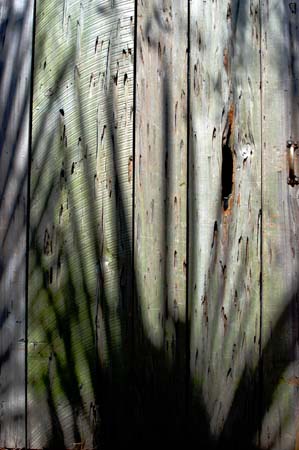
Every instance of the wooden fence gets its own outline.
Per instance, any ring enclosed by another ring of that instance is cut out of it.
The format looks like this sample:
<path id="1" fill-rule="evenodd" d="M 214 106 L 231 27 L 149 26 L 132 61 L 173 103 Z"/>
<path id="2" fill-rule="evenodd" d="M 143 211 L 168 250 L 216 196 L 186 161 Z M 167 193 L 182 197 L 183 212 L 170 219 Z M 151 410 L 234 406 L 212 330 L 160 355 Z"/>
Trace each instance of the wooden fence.
<path id="1" fill-rule="evenodd" d="M 299 285 L 299 189 L 292 177 L 291 144 L 286 141 L 299 139 L 299 3 L 281 0 L 51 0 L 0 0 L 0 371 L 0 446 L 8 448 L 104 448 L 164 445 L 180 448 L 193 440 L 200 448 L 299 450 Z M 299 163 L 295 152 L 295 172 L 299 173 Z"/>

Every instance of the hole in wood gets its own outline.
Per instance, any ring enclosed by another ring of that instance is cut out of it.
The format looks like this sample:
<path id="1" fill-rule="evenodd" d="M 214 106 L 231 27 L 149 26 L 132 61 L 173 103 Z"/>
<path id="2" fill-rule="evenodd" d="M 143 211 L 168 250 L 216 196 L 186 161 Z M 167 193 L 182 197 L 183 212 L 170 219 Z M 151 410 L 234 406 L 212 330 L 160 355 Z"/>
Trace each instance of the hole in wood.
<path id="1" fill-rule="evenodd" d="M 232 124 L 230 120 L 223 134 L 222 143 L 222 199 L 224 212 L 228 209 L 229 205 L 229 199 L 232 194 L 233 184 L 233 154 L 230 143 L 231 139 L 232 129 Z"/>

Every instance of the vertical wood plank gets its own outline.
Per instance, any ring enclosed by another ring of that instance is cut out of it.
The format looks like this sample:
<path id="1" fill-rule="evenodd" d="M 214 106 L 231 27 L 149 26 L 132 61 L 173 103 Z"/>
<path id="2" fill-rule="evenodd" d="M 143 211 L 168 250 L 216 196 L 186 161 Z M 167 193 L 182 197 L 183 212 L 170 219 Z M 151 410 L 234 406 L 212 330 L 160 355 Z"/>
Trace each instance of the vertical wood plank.
<path id="1" fill-rule="evenodd" d="M 226 442 L 232 448 L 247 448 L 257 440 L 258 370 L 260 327 L 260 214 L 261 202 L 260 181 L 261 167 L 260 148 L 261 144 L 260 121 L 260 44 L 259 1 L 212 1 L 214 2 L 196 1 L 190 3 L 191 28 L 190 83 L 190 153 L 190 273 L 191 371 L 192 419 L 194 436 L 197 442 L 208 446 L 216 442 Z"/>
<path id="2" fill-rule="evenodd" d="M 262 427 L 261 444 L 262 448 L 284 449 L 299 448 L 298 371 L 298 293 L 299 249 L 298 245 L 299 195 L 298 186 L 292 187 L 286 183 L 289 173 L 289 163 L 286 143 L 288 139 L 299 140 L 298 118 L 299 120 L 298 94 L 299 60 L 298 56 L 299 44 L 299 34 L 298 30 L 299 20 L 298 2 L 278 1 L 262 1 L 262 54 L 263 68 L 262 79 L 263 101 L 263 220 L 263 334 L 262 338 L 263 354 L 263 384 Z M 298 155 L 295 159 L 295 171 L 299 174 Z"/>
<path id="3" fill-rule="evenodd" d="M 30 265 L 29 340 L 28 356 L 30 399 L 28 411 L 29 421 L 28 446 L 32 448 L 67 446 L 80 443 L 90 449 L 110 439 L 112 432 L 118 434 L 125 407 L 124 397 L 130 333 L 132 257 L 131 252 L 133 179 L 132 174 L 132 141 L 134 1 L 128 0 L 93 2 L 85 0 L 37 1 L 37 11 L 33 117 L 33 146 L 31 184 L 31 242 Z"/>
<path id="4" fill-rule="evenodd" d="M 33 1 L 29 0 L 0 0 L 0 7 L 0 197 L 0 364 L 0 447 L 16 448 L 25 446 L 25 314 L 26 292 L 26 243 L 28 159 L 29 149 L 29 109 L 31 82 Z"/>
<path id="5" fill-rule="evenodd" d="M 183 435 L 179 433 L 185 408 L 186 292 L 186 225 L 187 159 L 187 124 L 186 120 L 187 102 L 187 0 L 174 1 L 138 0 L 137 25 L 136 122 L 135 181 L 135 265 L 136 287 L 136 365 L 140 384 L 137 388 L 140 396 L 140 403 L 137 407 L 137 429 L 146 443 L 159 441 L 174 442 Z"/>

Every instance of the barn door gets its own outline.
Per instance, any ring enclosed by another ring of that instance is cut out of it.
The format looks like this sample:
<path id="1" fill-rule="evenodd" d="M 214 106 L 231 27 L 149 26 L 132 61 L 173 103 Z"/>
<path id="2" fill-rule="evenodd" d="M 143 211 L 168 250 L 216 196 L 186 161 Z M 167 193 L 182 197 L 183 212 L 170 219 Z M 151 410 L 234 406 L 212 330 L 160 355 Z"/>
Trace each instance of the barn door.
<path id="1" fill-rule="evenodd" d="M 88 449 L 102 443 L 151 445 L 163 437 L 174 445 L 191 437 L 206 448 L 228 444 L 233 448 L 299 448 L 298 427 L 298 259 L 298 185 L 289 182 L 292 147 L 286 141 L 299 139 L 298 116 L 298 3 L 281 0 L 154 0 L 104 0 L 36 0 L 36 21 L 30 198 L 30 236 L 28 326 L 28 448 L 85 445 Z M 294 169 L 299 177 L 299 161 L 295 150 Z"/>

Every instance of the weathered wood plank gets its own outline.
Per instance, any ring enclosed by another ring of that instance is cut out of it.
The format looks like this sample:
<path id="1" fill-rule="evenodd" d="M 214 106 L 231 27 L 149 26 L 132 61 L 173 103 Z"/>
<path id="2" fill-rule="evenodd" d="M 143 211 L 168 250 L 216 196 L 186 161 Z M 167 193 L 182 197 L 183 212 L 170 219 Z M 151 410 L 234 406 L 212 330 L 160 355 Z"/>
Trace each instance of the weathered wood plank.
<path id="1" fill-rule="evenodd" d="M 136 422 L 138 431 L 146 442 L 171 442 L 181 437 L 181 422 L 185 411 L 186 289 L 186 236 L 187 160 L 187 124 L 186 120 L 187 102 L 187 2 L 183 0 L 176 1 L 138 0 L 137 23 L 136 122 L 135 181 L 135 246 L 136 310 L 135 324 L 136 336 L 136 366 L 140 383 L 137 387 L 141 403 L 136 408 Z"/>
<path id="2" fill-rule="evenodd" d="M 262 123 L 263 135 L 263 252 L 263 303 L 262 316 L 263 334 L 262 338 L 263 356 L 263 401 L 262 410 L 263 422 L 261 440 L 262 448 L 284 449 L 299 448 L 298 417 L 298 292 L 299 257 L 298 237 L 299 207 L 298 201 L 299 195 L 298 186 L 292 187 L 286 183 L 289 173 L 289 164 L 286 143 L 289 138 L 299 139 L 298 121 L 299 117 L 298 95 L 299 89 L 299 34 L 298 30 L 299 20 L 298 2 L 274 1 L 262 1 L 262 65 L 263 119 Z M 295 159 L 295 171 L 299 173 L 298 158 Z"/>
<path id="3" fill-rule="evenodd" d="M 14 448 L 25 446 L 25 315 L 26 293 L 26 233 L 27 211 L 27 181 L 29 145 L 29 109 L 31 85 L 32 35 L 33 2 L 29 0 L 0 0 L 0 7 L 0 197 L 0 364 L 0 446 Z"/>
<path id="4" fill-rule="evenodd" d="M 255 442 L 258 429 L 257 418 L 257 391 L 260 326 L 260 212 L 261 204 L 260 181 L 261 167 L 260 148 L 261 144 L 260 121 L 260 46 L 259 1 L 212 1 L 195 1 L 190 3 L 191 30 L 190 81 L 190 219 L 190 279 L 189 290 L 190 294 L 191 348 L 191 388 L 192 402 L 191 417 L 196 440 L 208 446 L 215 441 L 229 441 L 231 448 L 245 448 Z"/>
<path id="5" fill-rule="evenodd" d="M 92 2 L 86 0 L 44 1 L 37 2 L 33 119 L 33 150 L 31 182 L 31 234 L 28 368 L 30 389 L 28 446 L 32 448 L 63 445 L 70 447 L 76 442 L 84 442 L 86 447 L 90 448 L 109 438 L 111 430 L 116 434 L 124 412 L 123 390 L 126 386 L 127 348 L 129 339 L 132 281 L 131 249 L 132 215 L 132 137 L 134 0 Z"/>

